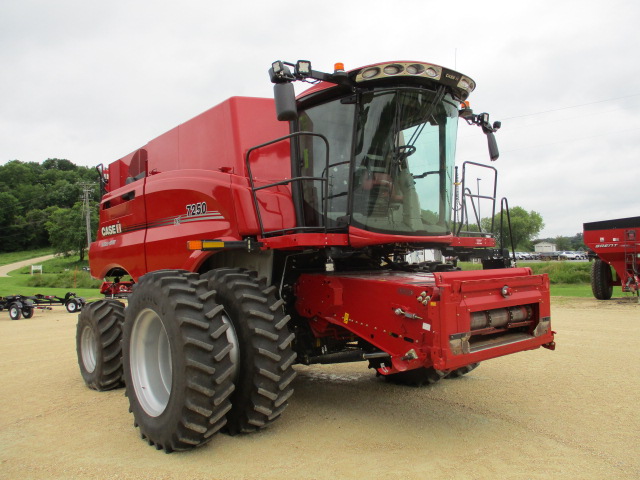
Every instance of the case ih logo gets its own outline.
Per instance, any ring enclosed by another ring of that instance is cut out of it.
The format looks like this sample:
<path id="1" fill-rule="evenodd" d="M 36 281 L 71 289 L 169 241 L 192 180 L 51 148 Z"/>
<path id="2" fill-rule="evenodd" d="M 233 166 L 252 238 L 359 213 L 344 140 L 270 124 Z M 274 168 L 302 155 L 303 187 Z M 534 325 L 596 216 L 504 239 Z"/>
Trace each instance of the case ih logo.
<path id="1" fill-rule="evenodd" d="M 108 236 L 114 235 L 118 234 L 122 232 L 122 228 L 120 223 L 119 222 L 113 225 L 106 226 L 101 229 L 101 233 L 103 237 Z"/>

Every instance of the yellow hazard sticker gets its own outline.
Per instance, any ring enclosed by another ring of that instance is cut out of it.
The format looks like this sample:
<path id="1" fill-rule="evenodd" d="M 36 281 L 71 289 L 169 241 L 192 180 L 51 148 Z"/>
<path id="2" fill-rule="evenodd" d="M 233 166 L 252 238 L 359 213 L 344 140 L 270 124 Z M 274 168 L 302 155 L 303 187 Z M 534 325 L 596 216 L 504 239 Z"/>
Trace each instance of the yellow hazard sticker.
<path id="1" fill-rule="evenodd" d="M 346 324 L 348 324 L 349 319 L 349 315 L 346 311 L 345 314 L 343 316 L 343 322 Z"/>

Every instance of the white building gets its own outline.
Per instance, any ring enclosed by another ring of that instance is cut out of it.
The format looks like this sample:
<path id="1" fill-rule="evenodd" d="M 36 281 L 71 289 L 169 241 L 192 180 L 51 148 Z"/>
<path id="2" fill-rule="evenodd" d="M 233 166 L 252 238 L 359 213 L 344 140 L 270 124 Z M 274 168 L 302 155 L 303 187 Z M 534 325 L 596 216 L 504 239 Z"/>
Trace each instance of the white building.
<path id="1" fill-rule="evenodd" d="M 552 252 L 556 251 L 556 244 L 554 243 L 547 242 L 543 241 L 535 244 L 534 247 L 536 253 L 547 252 Z"/>

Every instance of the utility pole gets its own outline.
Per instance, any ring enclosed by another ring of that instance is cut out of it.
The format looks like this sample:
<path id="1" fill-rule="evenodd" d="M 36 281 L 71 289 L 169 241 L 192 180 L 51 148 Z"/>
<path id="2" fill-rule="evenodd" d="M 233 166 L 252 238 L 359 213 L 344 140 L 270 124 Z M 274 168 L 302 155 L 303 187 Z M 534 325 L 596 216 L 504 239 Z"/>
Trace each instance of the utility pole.
<path id="1" fill-rule="evenodd" d="M 86 223 L 87 247 L 87 252 L 89 248 L 91 243 L 91 226 L 90 211 L 91 213 L 90 204 L 90 200 L 93 184 L 87 183 L 81 184 L 83 191 L 83 212 L 85 217 Z"/>

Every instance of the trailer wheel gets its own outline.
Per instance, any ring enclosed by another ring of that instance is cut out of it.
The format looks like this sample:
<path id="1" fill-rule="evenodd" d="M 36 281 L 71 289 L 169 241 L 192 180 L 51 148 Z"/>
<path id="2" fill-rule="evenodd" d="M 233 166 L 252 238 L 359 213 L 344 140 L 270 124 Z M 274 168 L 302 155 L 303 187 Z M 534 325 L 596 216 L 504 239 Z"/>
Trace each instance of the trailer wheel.
<path id="1" fill-rule="evenodd" d="M 12 320 L 19 320 L 21 316 L 22 312 L 22 311 L 18 304 L 14 303 L 12 303 L 9 307 L 9 315 Z"/>
<path id="2" fill-rule="evenodd" d="M 79 310 L 80 310 L 79 305 L 77 301 L 73 299 L 71 299 L 65 304 L 66 308 L 69 313 L 74 313 Z"/>
<path id="3" fill-rule="evenodd" d="M 453 370 L 446 374 L 444 378 L 449 379 L 458 378 L 463 376 L 470 372 L 479 366 L 480 362 L 476 362 Z"/>
<path id="4" fill-rule="evenodd" d="M 419 368 L 397 373 L 391 374 L 384 376 L 386 380 L 397 384 L 413 386 L 419 387 L 434 384 L 446 376 L 446 372 L 441 371 L 431 367 L 422 367 Z"/>
<path id="5" fill-rule="evenodd" d="M 282 311 L 283 301 L 275 299 L 275 286 L 267 286 L 264 279 L 259 279 L 256 273 L 242 269 L 220 268 L 202 275 L 208 282 L 209 289 L 215 293 L 216 301 L 224 307 L 223 318 L 233 327 L 230 331 L 231 340 L 234 345 L 234 355 L 238 360 L 238 365 L 234 375 L 235 390 L 231 397 L 232 408 L 228 415 L 227 430 L 231 435 L 255 431 L 267 426 L 281 415 L 287 406 L 287 401 L 294 391 L 291 384 L 296 374 L 292 366 L 296 359 L 291 345 L 294 335 L 286 326 L 291 317 Z"/>
<path id="6" fill-rule="evenodd" d="M 232 359 L 233 346 L 228 337 L 229 325 L 223 320 L 222 307 L 217 304 L 213 294 L 208 291 L 206 281 L 201 280 L 197 274 L 178 270 L 161 270 L 144 275 L 134 287 L 125 315 L 123 330 L 123 365 L 126 390 L 135 426 L 139 427 L 141 436 L 158 449 L 164 449 L 166 453 L 179 450 L 187 450 L 207 443 L 226 423 L 225 416 L 231 407 L 229 398 L 234 388 L 232 381 L 234 366 Z"/>
<path id="7" fill-rule="evenodd" d="M 30 306 L 27 306 L 22 308 L 22 316 L 26 319 L 32 318 L 34 313 L 34 308 Z"/>
<path id="8" fill-rule="evenodd" d="M 109 300 L 101 300 L 88 304 L 78 317 L 76 337 L 76 346 L 79 368 L 86 385 L 93 390 L 106 391 L 122 386 L 122 362 L 121 351 L 122 325 L 124 318 L 124 305 L 120 302 Z"/>
<path id="9" fill-rule="evenodd" d="M 603 300 L 608 300 L 612 297 L 613 289 L 613 279 L 610 265 L 598 258 L 593 261 L 591 272 L 591 285 L 593 294 L 596 299 Z"/>

